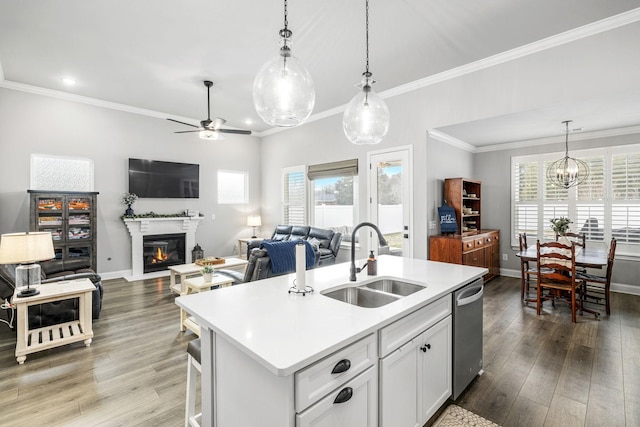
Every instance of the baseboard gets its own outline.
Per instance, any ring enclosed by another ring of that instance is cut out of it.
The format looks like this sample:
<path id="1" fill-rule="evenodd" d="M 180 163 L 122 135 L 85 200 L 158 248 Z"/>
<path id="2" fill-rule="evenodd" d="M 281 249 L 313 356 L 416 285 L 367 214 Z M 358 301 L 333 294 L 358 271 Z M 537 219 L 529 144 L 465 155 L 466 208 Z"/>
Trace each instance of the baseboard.
<path id="1" fill-rule="evenodd" d="M 640 286 L 631 285 L 627 284 L 615 283 L 611 283 L 611 292 L 615 292 L 634 295 L 640 295 Z M 505 269 L 501 268 L 499 273 L 503 276 L 509 277 L 520 278 L 521 276 L 521 271 L 519 270 Z"/>
<path id="2" fill-rule="evenodd" d="M 107 272 L 103 272 L 99 273 L 103 280 L 118 279 L 123 278 L 129 282 L 141 280 L 157 278 L 162 277 L 166 277 L 170 275 L 170 270 L 164 270 L 151 273 L 148 273 L 136 276 L 132 276 L 132 270 L 123 270 L 121 271 Z"/>

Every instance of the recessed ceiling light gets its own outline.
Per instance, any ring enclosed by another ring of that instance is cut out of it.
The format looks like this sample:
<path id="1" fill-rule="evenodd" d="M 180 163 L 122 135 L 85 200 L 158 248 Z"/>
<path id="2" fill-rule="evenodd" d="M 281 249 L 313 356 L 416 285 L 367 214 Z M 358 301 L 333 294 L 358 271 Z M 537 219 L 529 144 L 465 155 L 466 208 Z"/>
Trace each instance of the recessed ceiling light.
<path id="1" fill-rule="evenodd" d="M 68 77 L 65 77 L 61 79 L 64 84 L 68 86 L 72 86 L 76 85 L 76 80 L 72 78 Z"/>
<path id="2" fill-rule="evenodd" d="M 252 125 L 252 123 L 253 123 L 251 119 L 246 119 L 244 123 L 246 124 L 244 125 Z"/>

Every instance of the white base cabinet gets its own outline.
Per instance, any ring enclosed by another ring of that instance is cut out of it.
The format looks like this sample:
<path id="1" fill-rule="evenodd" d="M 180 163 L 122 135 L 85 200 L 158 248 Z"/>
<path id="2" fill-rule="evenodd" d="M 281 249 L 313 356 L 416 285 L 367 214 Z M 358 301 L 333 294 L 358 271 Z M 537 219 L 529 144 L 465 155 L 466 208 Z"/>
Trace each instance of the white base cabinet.
<path id="1" fill-rule="evenodd" d="M 452 391 L 452 322 L 450 312 L 450 298 L 446 296 L 446 300 L 442 300 L 417 312 L 423 318 L 426 325 L 432 325 L 394 351 L 379 360 L 379 375 L 380 389 L 379 393 L 380 427 L 422 426 L 450 396 Z"/>

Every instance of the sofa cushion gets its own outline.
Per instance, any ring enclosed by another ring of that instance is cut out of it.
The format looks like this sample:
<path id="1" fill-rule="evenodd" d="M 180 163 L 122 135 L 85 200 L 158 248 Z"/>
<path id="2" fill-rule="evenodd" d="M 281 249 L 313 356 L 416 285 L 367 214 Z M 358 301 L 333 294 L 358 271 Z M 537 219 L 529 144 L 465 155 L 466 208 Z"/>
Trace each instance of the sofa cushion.
<path id="1" fill-rule="evenodd" d="M 288 240 L 289 236 L 291 233 L 292 226 L 282 225 L 278 225 L 275 230 L 272 236 L 271 240 L 278 240 L 276 241 Z"/>
<path id="2" fill-rule="evenodd" d="M 335 233 L 334 231 L 330 230 L 317 228 L 312 226 L 309 231 L 309 239 L 313 238 L 319 242 L 319 248 L 323 248 L 326 249 L 330 248 L 331 241 Z"/>
<path id="3" fill-rule="evenodd" d="M 299 240 L 304 239 L 306 240 L 309 234 L 310 227 L 308 226 L 292 226 L 290 235 L 288 240 Z"/>

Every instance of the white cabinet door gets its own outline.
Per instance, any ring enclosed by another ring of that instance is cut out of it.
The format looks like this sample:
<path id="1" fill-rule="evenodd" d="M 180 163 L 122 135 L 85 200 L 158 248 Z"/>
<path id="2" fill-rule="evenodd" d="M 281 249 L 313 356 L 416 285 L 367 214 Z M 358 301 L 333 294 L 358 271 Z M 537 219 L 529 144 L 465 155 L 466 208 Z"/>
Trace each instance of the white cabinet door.
<path id="1" fill-rule="evenodd" d="M 379 406 L 381 427 L 405 427 L 421 425 L 418 419 L 419 414 L 418 407 L 418 391 L 419 383 L 417 371 L 419 352 L 417 345 L 418 341 L 414 339 L 380 361 L 380 393 Z"/>
<path id="2" fill-rule="evenodd" d="M 419 408 L 420 412 L 419 421 L 425 423 L 449 397 L 452 391 L 452 324 L 451 315 L 444 319 L 426 331 L 417 338 L 418 358 L 418 376 L 421 380 L 418 390 Z"/>
<path id="3" fill-rule="evenodd" d="M 378 418 L 377 395 L 377 366 L 372 366 L 365 371 L 307 409 L 301 413 L 296 415 L 296 427 L 333 427 L 338 426 L 361 427 L 376 427 Z"/>

